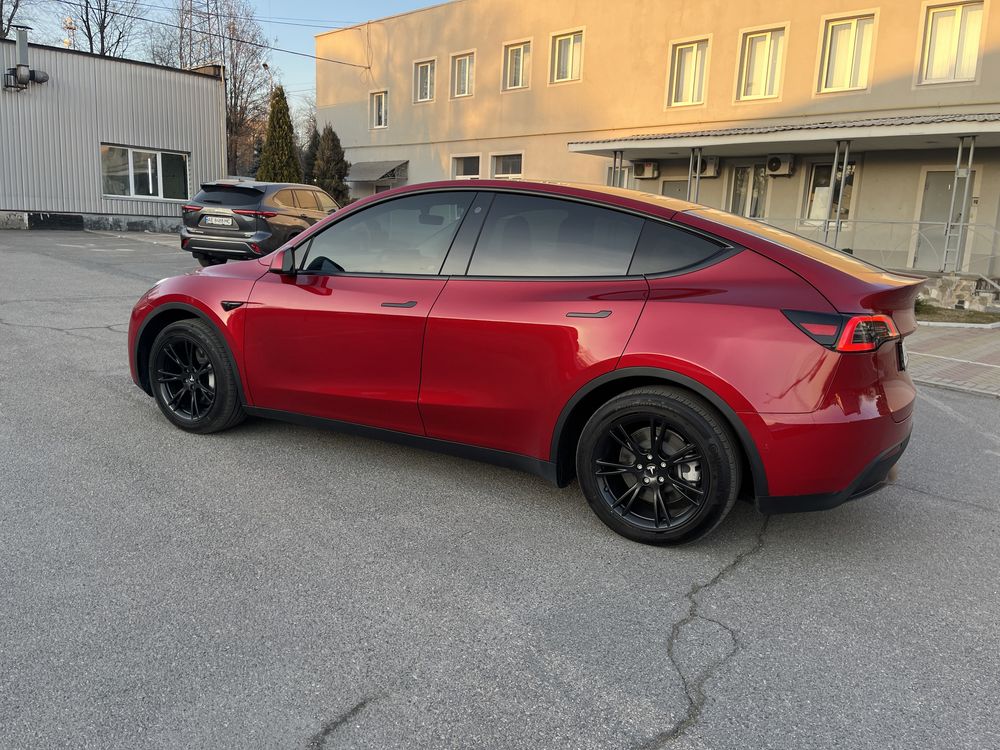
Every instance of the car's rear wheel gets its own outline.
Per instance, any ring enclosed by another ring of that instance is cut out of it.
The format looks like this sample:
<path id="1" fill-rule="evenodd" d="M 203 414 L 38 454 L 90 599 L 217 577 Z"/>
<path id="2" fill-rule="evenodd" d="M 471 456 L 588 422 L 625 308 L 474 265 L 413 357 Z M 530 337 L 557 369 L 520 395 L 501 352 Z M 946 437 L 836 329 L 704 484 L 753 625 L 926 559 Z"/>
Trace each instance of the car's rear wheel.
<path id="1" fill-rule="evenodd" d="M 237 385 L 237 376 L 219 335 L 204 321 L 197 319 L 186 319 L 168 325 L 156 336 L 151 349 L 149 363 L 149 375 L 154 396 L 161 411 L 174 424 L 184 430 L 199 433 L 213 433 L 233 426 L 245 418 Z"/>
<path id="2" fill-rule="evenodd" d="M 652 544 L 678 544 L 704 537 L 724 519 L 736 500 L 740 482 L 740 467 L 735 438 L 722 417 L 706 401 L 685 390 L 667 387 L 641 387 L 621 394 L 601 406 L 584 426 L 577 449 L 577 475 L 587 501 L 601 520 L 616 532 L 635 541 Z"/>
<path id="3" fill-rule="evenodd" d="M 226 259 L 213 256 L 209 256 L 198 254 L 194 256 L 198 263 L 203 267 L 213 266 L 226 263 Z"/>

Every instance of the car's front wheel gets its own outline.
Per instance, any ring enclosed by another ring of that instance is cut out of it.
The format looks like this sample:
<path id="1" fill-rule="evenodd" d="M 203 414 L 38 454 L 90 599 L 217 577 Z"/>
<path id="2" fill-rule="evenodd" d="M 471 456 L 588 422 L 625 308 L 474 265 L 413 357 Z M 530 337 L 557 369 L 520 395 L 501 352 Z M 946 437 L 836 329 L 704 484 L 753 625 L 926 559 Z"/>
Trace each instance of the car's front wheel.
<path id="1" fill-rule="evenodd" d="M 166 326 L 156 337 L 151 349 L 149 361 L 149 375 L 154 396 L 161 411 L 172 423 L 184 430 L 199 433 L 213 433 L 233 426 L 245 418 L 237 385 L 237 375 L 219 336 L 207 322 L 197 319 L 185 319 Z"/>
<path id="2" fill-rule="evenodd" d="M 706 401 L 685 390 L 667 387 L 642 387 L 622 393 L 599 408 L 583 428 L 577 451 L 577 475 L 586 499 L 599 518 L 616 532 L 635 541 L 652 544 L 679 544 L 701 538 L 720 523 L 735 503 L 740 483 L 740 467 L 735 438 L 722 417 Z"/>

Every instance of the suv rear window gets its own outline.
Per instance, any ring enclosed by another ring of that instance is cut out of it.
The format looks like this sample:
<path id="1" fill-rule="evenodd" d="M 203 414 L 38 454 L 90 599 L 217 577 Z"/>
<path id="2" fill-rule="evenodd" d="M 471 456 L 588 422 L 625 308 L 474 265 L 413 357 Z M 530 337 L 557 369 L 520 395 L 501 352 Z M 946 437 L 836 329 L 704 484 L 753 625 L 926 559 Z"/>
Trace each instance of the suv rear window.
<path id="1" fill-rule="evenodd" d="M 244 188 L 226 187 L 213 187 L 200 191 L 195 197 L 194 202 L 229 207 L 243 207 L 256 205 L 260 202 L 262 195 L 259 191 Z"/>

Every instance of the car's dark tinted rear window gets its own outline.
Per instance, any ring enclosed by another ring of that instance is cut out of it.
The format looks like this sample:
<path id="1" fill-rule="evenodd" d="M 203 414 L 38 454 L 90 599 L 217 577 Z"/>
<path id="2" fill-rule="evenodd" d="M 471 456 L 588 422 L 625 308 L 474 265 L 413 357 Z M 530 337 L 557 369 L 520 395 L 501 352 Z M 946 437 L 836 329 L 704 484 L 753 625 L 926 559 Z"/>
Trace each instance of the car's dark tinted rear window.
<path id="1" fill-rule="evenodd" d="M 654 221 L 646 221 L 643 228 L 629 272 L 631 274 L 653 274 L 673 272 L 702 262 L 724 249 L 723 245 L 701 236 L 669 225 Z"/>
<path id="2" fill-rule="evenodd" d="M 468 270 L 469 275 L 490 276 L 555 277 L 625 275 L 643 223 L 642 219 L 612 210 L 570 201 L 533 196 L 500 193 L 496 196 L 484 225 Z"/>
<path id="3" fill-rule="evenodd" d="M 242 188 L 213 187 L 199 192 L 194 200 L 199 203 L 229 207 L 243 207 L 257 205 L 260 201 L 262 195 L 259 191 Z"/>

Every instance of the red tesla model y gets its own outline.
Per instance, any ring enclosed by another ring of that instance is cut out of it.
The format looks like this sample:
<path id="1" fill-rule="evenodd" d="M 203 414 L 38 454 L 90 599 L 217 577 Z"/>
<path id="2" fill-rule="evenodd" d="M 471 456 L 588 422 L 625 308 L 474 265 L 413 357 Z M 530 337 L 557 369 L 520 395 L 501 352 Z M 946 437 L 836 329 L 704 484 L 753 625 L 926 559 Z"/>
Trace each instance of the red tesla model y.
<path id="1" fill-rule="evenodd" d="M 233 427 L 248 414 L 352 431 L 536 472 L 561 487 L 575 479 L 601 521 L 629 539 L 664 545 L 702 537 L 722 520 L 739 496 L 751 498 L 765 514 L 830 508 L 881 486 L 908 442 L 915 391 L 907 371 L 902 338 L 915 329 L 914 301 L 922 279 L 891 273 L 792 234 L 701 206 L 628 190 L 534 182 L 462 181 L 408 186 L 375 195 L 334 213 L 267 257 L 222 265 L 162 281 L 140 298 L 131 315 L 129 349 L 132 377 L 174 425 L 197 434 Z"/>

